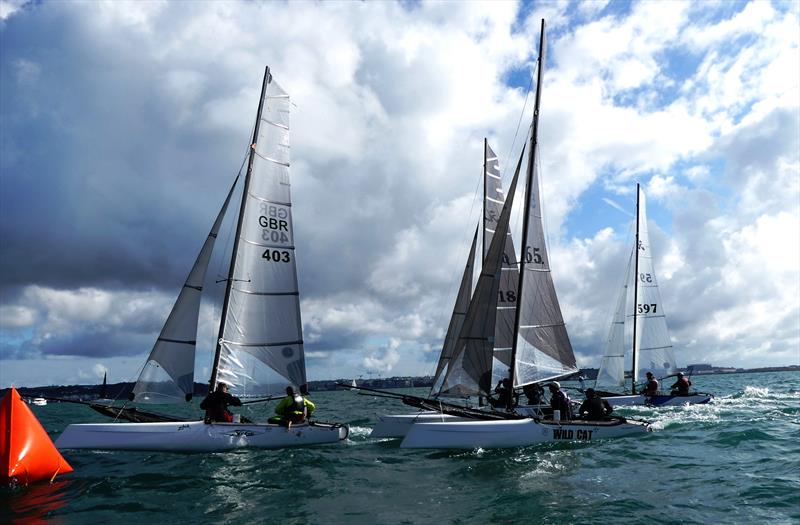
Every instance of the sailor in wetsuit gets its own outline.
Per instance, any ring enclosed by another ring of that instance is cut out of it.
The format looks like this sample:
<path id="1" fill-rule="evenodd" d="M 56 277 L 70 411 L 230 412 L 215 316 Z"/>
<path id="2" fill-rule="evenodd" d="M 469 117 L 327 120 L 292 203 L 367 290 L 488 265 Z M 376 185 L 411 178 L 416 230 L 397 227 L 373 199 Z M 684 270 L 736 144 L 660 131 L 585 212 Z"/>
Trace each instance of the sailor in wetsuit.
<path id="1" fill-rule="evenodd" d="M 228 385 L 224 383 L 218 383 L 215 391 L 208 394 L 204 400 L 200 403 L 200 408 L 205 410 L 205 423 L 218 422 L 233 422 L 233 415 L 228 410 L 228 406 L 243 406 L 240 399 L 228 393 Z"/>
<path id="2" fill-rule="evenodd" d="M 585 393 L 586 395 L 586 400 L 580 405 L 579 414 L 583 420 L 600 421 L 607 419 L 607 417 L 613 410 L 609 403 L 604 399 L 595 393 L 594 388 L 587 388 Z"/>
<path id="3" fill-rule="evenodd" d="M 683 375 L 683 373 L 677 373 L 677 381 L 670 387 L 672 390 L 671 394 L 679 396 L 689 396 L 689 389 L 692 384 L 690 380 Z"/>
<path id="4" fill-rule="evenodd" d="M 278 424 L 289 427 L 294 423 L 302 423 L 316 409 L 315 405 L 306 397 L 295 393 L 292 386 L 288 386 L 286 389 L 287 396 L 276 406 L 275 410 L 276 416 L 271 417 L 268 421 L 269 423 Z"/>
<path id="5" fill-rule="evenodd" d="M 648 396 L 653 396 L 657 394 L 659 386 L 658 381 L 654 377 L 653 372 L 647 372 L 646 375 L 647 381 L 644 388 L 639 393 Z"/>

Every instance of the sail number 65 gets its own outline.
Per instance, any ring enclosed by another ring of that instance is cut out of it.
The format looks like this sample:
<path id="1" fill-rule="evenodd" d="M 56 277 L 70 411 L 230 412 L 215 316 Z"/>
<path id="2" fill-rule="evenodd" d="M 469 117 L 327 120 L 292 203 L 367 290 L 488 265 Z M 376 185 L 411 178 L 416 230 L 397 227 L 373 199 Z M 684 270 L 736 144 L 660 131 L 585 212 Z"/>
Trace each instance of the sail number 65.
<path id="1" fill-rule="evenodd" d="M 262 258 L 266 259 L 267 261 L 287 263 L 291 261 L 290 254 L 288 251 L 267 249 L 262 253 Z"/>

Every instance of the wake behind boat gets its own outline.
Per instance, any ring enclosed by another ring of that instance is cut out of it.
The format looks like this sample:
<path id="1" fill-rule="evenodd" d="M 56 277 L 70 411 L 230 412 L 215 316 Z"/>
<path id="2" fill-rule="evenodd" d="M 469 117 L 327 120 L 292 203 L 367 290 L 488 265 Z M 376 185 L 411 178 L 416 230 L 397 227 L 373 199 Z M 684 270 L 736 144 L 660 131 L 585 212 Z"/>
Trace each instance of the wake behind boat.
<path id="1" fill-rule="evenodd" d="M 636 234 L 622 289 L 619 295 L 604 354 L 594 387 L 613 406 L 647 405 L 652 406 L 677 406 L 708 403 L 714 396 L 710 394 L 688 391 L 688 383 L 681 392 L 666 392 L 645 386 L 641 391 L 637 391 L 637 380 L 649 374 L 660 379 L 659 385 L 663 388 L 663 382 L 678 373 L 655 272 L 648 232 L 645 194 L 637 183 L 637 195 Z M 625 386 L 625 348 L 630 348 L 632 369 L 630 389 L 627 393 L 601 390 L 609 388 L 623 390 Z M 631 332 L 630 345 L 625 344 L 628 328 Z"/>
<path id="2" fill-rule="evenodd" d="M 274 80 L 266 67 L 250 148 L 236 229 L 210 382 L 210 393 L 220 384 L 228 385 L 233 395 L 255 398 L 270 398 L 288 384 L 302 388 L 306 383 L 306 375 L 291 206 L 289 167 L 289 96 Z M 241 447 L 274 448 L 339 442 L 347 437 L 348 427 L 342 424 L 304 421 L 287 426 L 274 424 L 185 421 L 129 408 L 98 405 L 95 409 L 116 418 L 129 418 L 136 423 L 70 424 L 55 443 L 60 448 L 120 449 L 184 452 L 217 452 Z M 196 338 L 201 294 L 213 247 L 238 180 L 237 176 L 135 385 L 130 400 L 139 403 L 178 403 L 190 401 L 193 395 Z"/>

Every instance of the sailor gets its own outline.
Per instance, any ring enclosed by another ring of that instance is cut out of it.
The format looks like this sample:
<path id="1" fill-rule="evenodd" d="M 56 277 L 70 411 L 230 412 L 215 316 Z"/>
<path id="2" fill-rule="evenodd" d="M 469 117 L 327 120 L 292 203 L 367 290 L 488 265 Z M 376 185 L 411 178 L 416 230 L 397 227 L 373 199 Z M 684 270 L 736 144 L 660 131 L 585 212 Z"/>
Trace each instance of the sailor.
<path id="1" fill-rule="evenodd" d="M 647 396 L 651 396 L 656 395 L 659 387 L 659 383 L 654 377 L 653 372 L 647 372 L 646 375 L 647 381 L 644 388 L 639 393 Z"/>
<path id="2" fill-rule="evenodd" d="M 314 404 L 306 397 L 295 392 L 292 386 L 286 387 L 286 397 L 276 406 L 275 411 L 277 415 L 270 418 L 269 423 L 279 424 L 289 427 L 293 424 L 303 422 L 316 408 Z M 301 386 L 301 392 L 308 394 L 306 389 Z"/>
<path id="3" fill-rule="evenodd" d="M 677 375 L 677 381 L 670 387 L 672 390 L 672 395 L 683 396 L 689 396 L 689 389 L 692 383 L 684 374 L 679 372 Z"/>
<path id="4" fill-rule="evenodd" d="M 240 399 L 228 393 L 228 385 L 224 383 L 218 383 L 215 391 L 208 394 L 204 400 L 200 403 L 200 408 L 205 410 L 205 423 L 218 422 L 233 422 L 233 416 L 227 406 L 243 406 Z"/>
<path id="5" fill-rule="evenodd" d="M 560 382 L 554 381 L 548 385 L 551 396 L 551 407 L 554 411 L 559 409 L 561 420 L 568 420 L 572 419 L 571 414 L 571 409 L 570 400 L 566 393 L 560 389 Z"/>
<path id="6" fill-rule="evenodd" d="M 541 404 L 544 396 L 544 390 L 540 384 L 536 383 L 531 383 L 523 387 L 523 392 L 527 399 L 528 405 L 537 405 Z"/>
<path id="7" fill-rule="evenodd" d="M 579 411 L 580 417 L 585 420 L 600 421 L 607 419 L 607 417 L 613 410 L 609 403 L 595 392 L 593 388 L 587 388 L 585 393 L 586 395 L 586 399 L 581 405 Z"/>

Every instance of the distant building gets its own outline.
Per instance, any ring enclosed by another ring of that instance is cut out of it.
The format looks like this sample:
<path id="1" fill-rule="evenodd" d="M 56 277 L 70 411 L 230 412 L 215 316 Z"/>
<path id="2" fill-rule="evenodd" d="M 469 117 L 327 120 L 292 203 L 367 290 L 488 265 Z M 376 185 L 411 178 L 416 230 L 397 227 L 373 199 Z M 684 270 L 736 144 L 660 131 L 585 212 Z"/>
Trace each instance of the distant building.
<path id="1" fill-rule="evenodd" d="M 713 366 L 710 364 L 690 364 L 685 368 L 688 370 L 703 371 L 712 370 Z"/>

